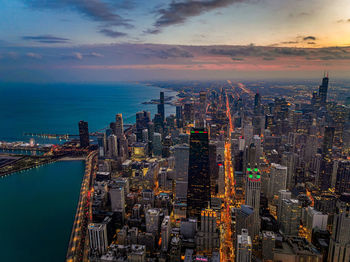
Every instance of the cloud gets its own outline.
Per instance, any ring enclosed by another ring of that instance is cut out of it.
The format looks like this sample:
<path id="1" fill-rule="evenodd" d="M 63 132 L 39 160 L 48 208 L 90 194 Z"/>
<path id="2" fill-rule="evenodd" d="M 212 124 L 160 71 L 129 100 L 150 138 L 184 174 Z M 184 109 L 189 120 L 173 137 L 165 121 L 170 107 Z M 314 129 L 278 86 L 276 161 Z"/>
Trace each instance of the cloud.
<path id="1" fill-rule="evenodd" d="M 117 38 L 122 37 L 127 35 L 127 34 L 122 32 L 116 31 L 110 29 L 104 28 L 105 29 L 101 29 L 99 32 L 109 37 L 113 38 Z"/>
<path id="2" fill-rule="evenodd" d="M 338 23 L 350 23 L 350 18 L 348 19 L 341 19 L 336 22 Z"/>
<path id="3" fill-rule="evenodd" d="M 104 55 L 96 52 L 92 52 L 86 56 L 95 57 L 104 57 Z"/>
<path id="4" fill-rule="evenodd" d="M 306 41 L 310 40 L 315 41 L 316 39 L 316 37 L 314 36 L 307 36 L 302 38 L 304 39 L 302 40 Z"/>
<path id="5" fill-rule="evenodd" d="M 29 53 L 26 53 L 26 56 L 30 58 L 37 59 L 41 59 L 42 57 L 42 55 L 35 53 L 31 52 L 27 52 Z"/>
<path id="6" fill-rule="evenodd" d="M 283 41 L 285 42 L 281 42 L 281 44 L 297 44 L 300 42 L 298 41 Z"/>
<path id="7" fill-rule="evenodd" d="M 129 21 L 123 18 L 116 13 L 116 9 L 121 7 L 123 5 L 116 5 L 114 1 L 92 0 L 36 0 L 32 0 L 30 1 L 25 1 L 26 4 L 33 8 L 38 9 L 54 9 L 73 10 L 94 21 L 103 22 L 114 25 L 119 25 L 128 27 L 130 26 Z"/>
<path id="8" fill-rule="evenodd" d="M 24 40 L 33 41 L 41 43 L 53 44 L 58 43 L 68 43 L 70 40 L 67 38 L 58 37 L 50 35 L 39 35 L 37 36 L 23 36 L 22 39 Z"/>
<path id="9" fill-rule="evenodd" d="M 161 59 L 178 58 L 189 58 L 193 57 L 193 54 L 190 52 L 182 48 L 175 46 L 171 48 L 161 49 L 163 48 L 158 49 L 154 48 L 148 48 L 145 50 L 144 55 L 146 57 L 156 57 Z"/>
<path id="10" fill-rule="evenodd" d="M 83 60 L 84 57 L 82 53 L 78 52 L 74 52 L 70 54 L 67 54 L 61 55 L 61 58 L 66 59 L 81 60 Z"/>
<path id="11" fill-rule="evenodd" d="M 168 26 L 178 24 L 184 23 L 188 18 L 200 15 L 201 14 L 215 9 L 224 7 L 236 3 L 245 2 L 248 0 L 206 0 L 202 1 L 196 0 L 192 0 L 188 1 L 177 2 L 173 1 L 165 8 L 158 9 L 156 12 L 159 17 L 154 24 L 154 27 L 159 29 L 159 28 Z M 157 33 L 160 31 L 156 31 L 152 30 Z"/>

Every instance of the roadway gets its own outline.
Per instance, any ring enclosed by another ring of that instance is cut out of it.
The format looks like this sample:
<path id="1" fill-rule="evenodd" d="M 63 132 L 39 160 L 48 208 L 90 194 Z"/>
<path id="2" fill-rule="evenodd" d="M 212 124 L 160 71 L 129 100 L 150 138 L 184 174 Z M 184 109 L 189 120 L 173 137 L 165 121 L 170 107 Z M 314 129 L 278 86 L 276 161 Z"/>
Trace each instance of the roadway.
<path id="1" fill-rule="evenodd" d="M 231 216 L 230 211 L 234 201 L 234 182 L 232 161 L 231 148 L 231 133 L 233 130 L 230 108 L 227 93 L 226 95 L 226 114 L 228 118 L 230 130 L 225 143 L 225 188 L 224 207 L 221 213 L 221 240 L 220 253 L 221 261 L 234 261 L 233 233 L 231 227 Z"/>
<path id="2" fill-rule="evenodd" d="M 88 155 L 86 159 L 85 174 L 83 178 L 78 205 L 72 230 L 70 240 L 66 257 L 66 262 L 73 262 L 86 261 L 89 251 L 87 247 L 88 241 L 87 229 L 88 225 L 91 221 L 92 215 L 92 211 L 91 207 L 93 194 L 93 189 L 94 179 L 96 174 L 97 168 L 97 151 L 93 151 Z"/>

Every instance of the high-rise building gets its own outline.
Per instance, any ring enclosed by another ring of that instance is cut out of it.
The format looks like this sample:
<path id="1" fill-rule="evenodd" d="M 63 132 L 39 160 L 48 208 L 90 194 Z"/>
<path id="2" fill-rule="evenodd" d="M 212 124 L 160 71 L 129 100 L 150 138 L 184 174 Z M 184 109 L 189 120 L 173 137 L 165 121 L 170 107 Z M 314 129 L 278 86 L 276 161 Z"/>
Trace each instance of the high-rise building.
<path id="1" fill-rule="evenodd" d="M 350 193 L 350 161 L 348 160 L 341 160 L 343 161 L 339 161 L 338 164 L 336 175 L 336 179 L 335 188 L 336 192 L 340 193 Z"/>
<path id="2" fill-rule="evenodd" d="M 162 241 L 161 245 L 162 251 L 167 251 L 169 247 L 169 245 L 171 234 L 171 223 L 170 218 L 169 216 L 165 216 L 161 225 L 161 235 Z"/>
<path id="3" fill-rule="evenodd" d="M 252 232 L 250 233 L 253 238 L 258 235 L 260 228 L 260 219 L 259 214 L 260 204 L 261 182 L 261 174 L 258 168 L 256 167 L 252 168 L 248 167 L 246 170 L 246 178 L 247 176 L 246 183 L 245 200 L 245 204 L 250 206 L 253 207 L 254 213 L 254 227 Z"/>
<path id="4" fill-rule="evenodd" d="M 237 237 L 236 259 L 236 262 L 249 262 L 251 261 L 252 253 L 252 243 L 251 238 L 248 234 L 248 230 L 246 229 L 242 229 L 241 234 L 240 233 Z"/>
<path id="5" fill-rule="evenodd" d="M 259 93 L 257 93 L 255 94 L 254 103 L 254 114 L 256 115 L 260 115 L 261 113 L 261 97 Z"/>
<path id="6" fill-rule="evenodd" d="M 318 181 L 319 188 L 324 191 L 329 190 L 327 189 L 331 187 L 331 181 L 333 165 L 332 160 L 332 151 L 334 135 L 334 131 L 335 131 L 334 127 L 325 127 L 325 131 L 324 136 L 322 148 L 322 156 L 320 170 Z"/>
<path id="7" fill-rule="evenodd" d="M 82 121 L 80 121 L 79 124 L 79 131 L 80 143 L 80 147 L 85 148 L 89 146 L 89 137 L 88 122 Z"/>
<path id="8" fill-rule="evenodd" d="M 88 225 L 89 241 L 90 245 L 90 249 L 96 252 L 101 255 L 105 253 L 107 249 L 108 245 L 107 232 L 107 225 L 104 223 L 92 223 Z"/>
<path id="9" fill-rule="evenodd" d="M 217 214 L 214 210 L 210 209 L 206 209 L 201 211 L 201 218 L 200 229 L 197 234 L 196 240 L 197 244 L 197 249 L 204 253 L 208 254 L 212 254 L 213 251 L 217 251 L 219 249 L 220 245 L 220 233 L 217 224 L 218 219 Z"/>
<path id="10" fill-rule="evenodd" d="M 328 256 L 328 261 L 337 262 L 341 262 L 350 261 L 350 194 L 344 193 L 339 197 L 336 207 L 336 213 L 334 218 L 333 225 L 332 235 L 330 241 Z"/>
<path id="11" fill-rule="evenodd" d="M 159 113 L 163 121 L 165 120 L 165 105 L 164 92 L 160 92 L 160 101 L 158 105 L 158 115 Z"/>
<path id="12" fill-rule="evenodd" d="M 268 189 L 268 193 L 267 197 L 271 200 L 277 198 L 279 190 L 284 190 L 286 189 L 287 177 L 287 167 L 280 165 L 281 164 L 272 163 L 271 166 L 270 173 L 270 177 Z"/>
<path id="13" fill-rule="evenodd" d="M 123 135 L 124 134 L 123 125 L 123 121 L 122 114 L 116 114 L 116 133 L 117 137 L 119 137 Z"/>
<path id="14" fill-rule="evenodd" d="M 152 146 L 153 150 L 153 155 L 156 156 L 160 157 L 162 154 L 162 141 L 161 134 L 159 133 L 154 133 L 153 136 Z"/>
<path id="15" fill-rule="evenodd" d="M 210 192 L 210 177 L 209 154 L 209 149 L 208 132 L 204 129 L 198 129 L 194 128 L 191 132 L 190 139 L 189 165 L 188 178 L 187 205 L 187 217 L 195 217 L 200 219 L 202 209 L 205 209 L 209 207 L 211 197 Z"/>
<path id="16" fill-rule="evenodd" d="M 146 231 L 150 233 L 157 233 L 159 232 L 159 228 L 160 212 L 158 209 L 148 209 L 145 216 L 146 218 Z"/>
<path id="17" fill-rule="evenodd" d="M 241 205 L 240 208 L 236 208 L 234 209 L 235 219 L 235 235 L 237 236 L 243 230 L 241 229 L 246 229 L 250 232 L 254 230 L 254 211 L 253 207 L 246 205 Z"/>
<path id="18" fill-rule="evenodd" d="M 180 144 L 182 145 L 178 145 L 174 146 L 175 167 L 176 175 L 176 198 L 180 200 L 186 200 L 187 196 L 188 175 L 189 153 L 190 147 L 186 144 Z"/>
<path id="19" fill-rule="evenodd" d="M 297 236 L 299 231 L 300 222 L 301 216 L 301 205 L 298 200 L 294 199 L 283 199 L 282 202 L 280 216 L 278 219 L 278 221 L 280 225 L 281 231 L 286 235 L 293 235 Z"/>
<path id="20" fill-rule="evenodd" d="M 329 80 L 328 76 L 327 76 L 322 79 L 322 83 L 319 87 L 319 96 L 321 105 L 325 105 L 327 101 L 328 85 Z"/>
<path id="21" fill-rule="evenodd" d="M 111 207 L 112 211 L 117 211 L 122 213 L 123 215 L 125 212 L 125 198 L 124 187 L 114 183 L 111 183 L 109 186 L 109 192 L 111 204 Z"/>
<path id="22" fill-rule="evenodd" d="M 276 236 L 274 232 L 270 231 L 263 231 L 262 234 L 262 255 L 263 261 L 273 261 L 273 252 L 275 248 Z"/>
<path id="23" fill-rule="evenodd" d="M 140 142 L 142 141 L 142 130 L 146 129 L 148 127 L 148 123 L 151 121 L 150 112 L 142 111 L 136 113 L 136 131 L 137 141 Z"/>
<path id="24" fill-rule="evenodd" d="M 176 119 L 177 127 L 179 128 L 183 127 L 183 110 L 182 105 L 177 105 L 176 108 Z"/>

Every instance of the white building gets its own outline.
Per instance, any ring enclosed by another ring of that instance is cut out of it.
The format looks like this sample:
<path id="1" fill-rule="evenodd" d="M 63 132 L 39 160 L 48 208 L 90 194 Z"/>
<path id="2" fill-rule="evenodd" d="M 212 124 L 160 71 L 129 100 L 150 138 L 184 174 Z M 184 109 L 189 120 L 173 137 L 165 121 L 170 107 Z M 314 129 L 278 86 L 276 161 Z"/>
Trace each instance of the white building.
<path id="1" fill-rule="evenodd" d="M 241 234 L 237 236 L 236 258 L 236 262 L 249 262 L 251 261 L 252 251 L 252 243 L 251 238 L 248 234 L 248 230 L 246 229 L 242 229 Z"/>
<path id="2" fill-rule="evenodd" d="M 167 251 L 169 246 L 169 243 L 171 235 L 171 225 L 170 216 L 165 216 L 162 223 L 161 228 L 161 235 L 162 241 L 161 246 L 163 251 Z"/>
<path id="3" fill-rule="evenodd" d="M 100 254 L 104 254 L 106 252 L 108 245 L 106 224 L 102 223 L 90 223 L 88 226 L 90 249 L 96 251 Z"/>
<path id="4" fill-rule="evenodd" d="M 278 196 L 278 192 L 281 190 L 285 190 L 286 189 L 287 181 L 287 168 L 288 167 L 273 163 L 271 165 L 270 175 L 270 179 L 268 189 L 268 193 L 267 197 L 271 200 Z"/>

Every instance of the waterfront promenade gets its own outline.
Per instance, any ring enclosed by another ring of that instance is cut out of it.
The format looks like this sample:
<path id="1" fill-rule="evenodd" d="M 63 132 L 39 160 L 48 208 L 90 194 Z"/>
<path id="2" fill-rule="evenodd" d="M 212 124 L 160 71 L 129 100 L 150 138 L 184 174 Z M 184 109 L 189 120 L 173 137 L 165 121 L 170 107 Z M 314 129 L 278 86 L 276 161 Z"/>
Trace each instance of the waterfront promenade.
<path id="1" fill-rule="evenodd" d="M 86 246 L 88 246 L 87 229 L 88 224 L 91 220 L 92 213 L 91 204 L 91 199 L 93 195 L 93 189 L 94 179 L 96 174 L 97 168 L 97 151 L 93 151 L 86 157 L 85 168 L 85 173 L 82 182 L 78 204 L 69 244 L 66 257 L 66 262 L 76 262 L 83 261 L 87 258 L 88 252 Z"/>

